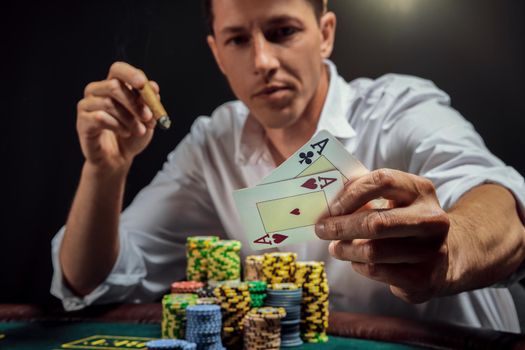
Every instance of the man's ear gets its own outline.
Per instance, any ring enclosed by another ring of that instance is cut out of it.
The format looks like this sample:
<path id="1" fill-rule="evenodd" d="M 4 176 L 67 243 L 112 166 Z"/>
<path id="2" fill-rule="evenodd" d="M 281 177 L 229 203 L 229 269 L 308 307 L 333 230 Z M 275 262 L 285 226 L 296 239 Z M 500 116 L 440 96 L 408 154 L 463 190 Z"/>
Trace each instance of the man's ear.
<path id="1" fill-rule="evenodd" d="M 219 56 L 217 48 L 217 44 L 214 36 L 212 35 L 208 35 L 207 37 L 207 41 L 210 48 L 212 52 L 216 62 L 219 68 L 224 75 L 225 75 L 225 72 L 221 62 L 220 56 Z"/>
<path id="2" fill-rule="evenodd" d="M 321 48 L 321 55 L 323 58 L 327 58 L 332 54 L 334 44 L 336 27 L 336 15 L 332 12 L 327 12 L 320 18 L 320 28 L 322 37 Z"/>

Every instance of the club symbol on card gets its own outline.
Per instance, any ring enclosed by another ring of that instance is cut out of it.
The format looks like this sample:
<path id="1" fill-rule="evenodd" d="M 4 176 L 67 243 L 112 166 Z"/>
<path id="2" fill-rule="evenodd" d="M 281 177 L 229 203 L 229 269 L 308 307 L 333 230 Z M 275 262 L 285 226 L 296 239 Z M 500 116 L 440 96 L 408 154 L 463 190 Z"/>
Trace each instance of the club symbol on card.
<path id="1" fill-rule="evenodd" d="M 310 178 L 301 185 L 301 186 L 312 190 L 317 188 L 318 186 L 315 178 Z"/>
<path id="2" fill-rule="evenodd" d="M 306 164 L 310 164 L 312 163 L 312 159 L 311 159 L 314 155 L 315 154 L 311 151 L 307 151 L 309 152 L 301 152 L 299 155 L 299 156 L 301 159 L 299 162 L 301 165 L 304 161 Z"/>
<path id="3" fill-rule="evenodd" d="M 293 209 L 290 213 L 290 214 L 295 215 L 297 216 L 301 214 L 300 209 L 298 208 Z"/>
<path id="4" fill-rule="evenodd" d="M 281 243 L 288 238 L 288 236 L 283 234 L 275 233 L 270 238 L 270 234 L 266 234 L 255 240 L 254 239 L 254 243 L 259 244 L 266 244 L 268 245 L 279 244 Z"/>

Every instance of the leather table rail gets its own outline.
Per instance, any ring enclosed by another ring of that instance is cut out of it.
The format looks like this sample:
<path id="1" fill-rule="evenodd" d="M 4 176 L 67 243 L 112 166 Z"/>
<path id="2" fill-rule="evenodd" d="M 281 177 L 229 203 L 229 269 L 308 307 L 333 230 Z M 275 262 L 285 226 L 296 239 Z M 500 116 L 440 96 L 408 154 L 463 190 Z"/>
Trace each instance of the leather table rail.
<path id="1" fill-rule="evenodd" d="M 391 317 L 369 315 L 340 312 L 331 312 L 329 323 L 329 333 L 337 336 L 358 338 L 407 344 L 436 349 L 525 349 L 525 335 L 450 325 L 441 323 L 415 321 Z M 18 304 L 0 304 L 0 322 L 25 321 L 35 322 L 40 321 L 88 322 L 160 323 L 162 315 L 162 310 L 160 304 L 126 304 L 98 306 L 75 312 L 65 312 L 59 307 Z"/>

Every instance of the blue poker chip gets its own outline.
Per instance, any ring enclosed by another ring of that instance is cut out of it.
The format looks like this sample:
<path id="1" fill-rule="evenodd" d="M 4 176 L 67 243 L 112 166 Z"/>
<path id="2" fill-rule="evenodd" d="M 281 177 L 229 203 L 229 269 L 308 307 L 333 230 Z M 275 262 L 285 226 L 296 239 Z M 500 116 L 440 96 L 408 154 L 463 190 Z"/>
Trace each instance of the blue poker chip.
<path id="1" fill-rule="evenodd" d="M 300 337 L 300 319 L 301 311 L 302 287 L 295 290 L 277 290 L 267 289 L 267 297 L 265 300 L 265 306 L 282 307 L 286 310 L 286 316 L 281 321 L 281 347 L 293 347 L 300 346 L 303 342 Z"/>
<path id="2" fill-rule="evenodd" d="M 188 341 L 177 339 L 161 339 L 149 341 L 145 344 L 148 350 L 197 350 L 197 344 Z"/>
<path id="3" fill-rule="evenodd" d="M 220 306 L 216 305 L 191 305 L 186 310 L 186 339 L 196 344 L 198 350 L 224 350 L 221 339 L 222 323 L 222 315 Z"/>

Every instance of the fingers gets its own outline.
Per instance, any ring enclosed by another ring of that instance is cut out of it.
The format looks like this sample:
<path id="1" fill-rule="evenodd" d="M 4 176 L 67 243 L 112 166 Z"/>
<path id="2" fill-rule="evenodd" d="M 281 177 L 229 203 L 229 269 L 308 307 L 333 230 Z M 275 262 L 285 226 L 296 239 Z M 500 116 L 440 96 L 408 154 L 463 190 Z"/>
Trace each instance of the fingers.
<path id="1" fill-rule="evenodd" d="M 358 273 L 368 278 L 388 284 L 393 294 L 406 301 L 412 303 L 420 303 L 428 300 L 432 297 L 439 294 L 439 291 L 442 287 L 446 278 L 448 263 L 448 253 L 444 245 L 434 260 L 428 261 L 424 263 L 378 264 L 356 263 L 352 263 L 353 269 Z M 437 266 L 442 268 L 435 268 Z"/>
<path id="2" fill-rule="evenodd" d="M 382 197 L 388 199 L 394 200 L 397 206 L 406 206 L 413 202 L 422 194 L 434 191 L 434 187 L 430 181 L 421 177 L 392 169 L 379 169 L 361 177 L 352 182 L 347 183 L 343 191 L 332 205 L 331 209 L 332 215 L 342 215 L 354 212 L 370 201 Z"/>
<path id="3" fill-rule="evenodd" d="M 79 117 L 84 116 L 93 116 L 92 112 L 103 111 L 108 115 L 118 121 L 120 126 L 127 131 L 127 134 L 134 134 L 139 136 L 144 135 L 146 131 L 146 127 L 129 113 L 123 106 L 111 98 L 107 97 L 88 96 L 79 102 L 78 106 L 79 110 Z"/>
<path id="4" fill-rule="evenodd" d="M 438 235 L 442 236 L 447 234 L 450 224 L 447 214 L 438 206 L 428 206 L 423 203 L 404 208 L 397 208 L 382 210 L 377 210 L 369 209 L 342 216 L 328 217 L 321 220 L 315 227 L 315 231 L 319 238 L 327 240 L 378 239 L 400 237 L 429 237 Z"/>
<path id="5" fill-rule="evenodd" d="M 329 246 L 329 251 L 332 256 L 338 259 L 343 260 L 361 263 L 372 263 L 376 264 L 385 263 L 395 264 L 402 263 L 417 263 L 435 259 L 443 242 L 442 239 L 429 240 L 405 238 L 397 239 L 385 239 L 377 240 L 359 239 L 348 241 L 333 241 Z"/>
<path id="6" fill-rule="evenodd" d="M 131 132 L 118 120 L 111 115 L 104 111 L 100 110 L 93 112 L 84 112 L 79 115 L 79 119 L 78 123 L 79 131 L 84 134 L 88 137 L 97 137 L 104 129 L 110 130 L 119 135 L 125 138 L 131 137 Z"/>
<path id="7" fill-rule="evenodd" d="M 107 80 L 98 82 L 93 82 L 87 85 L 85 91 L 85 97 L 92 96 L 90 95 L 101 97 L 110 97 L 119 103 L 130 113 L 143 122 L 149 122 L 152 118 L 152 113 L 142 102 L 140 98 L 134 95 L 130 89 L 122 82 L 116 79 Z"/>
<path id="8" fill-rule="evenodd" d="M 107 79 L 109 80 L 113 79 L 117 79 L 123 82 L 128 84 L 132 87 L 136 89 L 142 89 L 148 80 L 146 76 L 143 71 L 127 63 L 123 62 L 114 62 L 110 68 Z"/>

